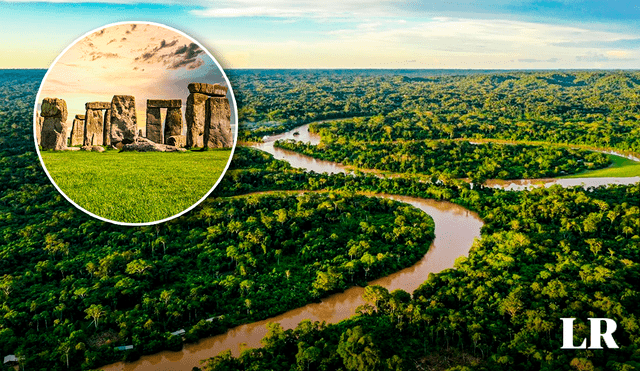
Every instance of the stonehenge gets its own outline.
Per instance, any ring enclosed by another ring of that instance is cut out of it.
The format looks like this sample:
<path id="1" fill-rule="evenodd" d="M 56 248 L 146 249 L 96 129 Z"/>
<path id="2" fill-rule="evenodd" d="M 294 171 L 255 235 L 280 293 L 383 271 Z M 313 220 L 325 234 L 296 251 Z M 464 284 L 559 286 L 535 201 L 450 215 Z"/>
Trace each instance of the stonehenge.
<path id="1" fill-rule="evenodd" d="M 54 98 L 44 98 L 41 107 L 41 116 L 45 118 L 42 125 L 41 140 L 41 145 L 43 149 L 60 150 L 64 150 L 67 146 L 67 127 L 66 122 L 68 114 L 66 102 L 62 99 Z"/>
<path id="2" fill-rule="evenodd" d="M 190 148 L 195 147 L 206 147 L 206 143 L 204 139 L 207 113 L 207 102 L 210 98 L 221 97 L 226 97 L 227 91 L 227 87 L 217 84 L 192 83 L 187 86 L 190 93 L 187 99 L 186 113 L 185 114 L 187 129 L 186 146 Z M 207 147 L 208 148 L 220 148 L 218 147 Z"/>
<path id="3" fill-rule="evenodd" d="M 190 93 L 187 98 L 185 115 L 186 127 L 186 135 L 184 135 L 182 99 L 147 99 L 146 115 L 146 137 L 143 137 L 142 130 L 138 130 L 135 102 L 135 97 L 128 95 L 113 95 L 111 102 L 86 102 L 85 107 L 85 114 L 76 114 L 70 132 L 69 143 L 71 147 L 67 147 L 67 106 L 63 99 L 43 98 L 40 112 L 36 112 L 35 127 L 37 143 L 44 149 L 60 150 L 81 148 L 86 151 L 97 151 L 104 146 L 110 145 L 119 149 L 146 151 L 178 151 L 182 147 L 192 148 L 197 147 L 205 149 L 216 148 L 228 148 L 233 146 L 233 139 L 230 122 L 230 103 L 226 96 L 228 87 L 218 84 L 192 83 L 187 86 Z M 166 109 L 163 127 L 161 111 Z"/>
<path id="4" fill-rule="evenodd" d="M 86 115 L 75 115 L 74 121 L 73 121 L 72 125 L 70 141 L 71 146 L 84 145 L 84 141 L 85 119 Z"/>

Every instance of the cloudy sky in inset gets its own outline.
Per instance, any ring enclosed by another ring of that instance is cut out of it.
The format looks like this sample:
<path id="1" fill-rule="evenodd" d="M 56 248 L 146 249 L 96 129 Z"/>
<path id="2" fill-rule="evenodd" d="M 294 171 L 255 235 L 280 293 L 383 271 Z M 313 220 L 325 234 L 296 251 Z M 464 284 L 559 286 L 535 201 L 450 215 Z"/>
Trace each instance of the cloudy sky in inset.
<path id="1" fill-rule="evenodd" d="M 62 98 L 66 101 L 69 112 L 68 123 L 72 122 L 74 115 L 85 113 L 85 103 L 97 101 L 110 102 L 114 95 L 133 95 L 136 99 L 136 110 L 139 128 L 145 132 L 147 99 L 183 99 L 183 115 L 188 93 L 187 85 L 191 82 L 202 82 L 226 84 L 221 72 L 208 54 L 190 39 L 172 30 L 152 24 L 135 23 L 110 26 L 89 34 L 74 44 L 65 52 L 51 69 L 42 85 L 39 101 L 46 97 Z"/>
<path id="2" fill-rule="evenodd" d="M 260 0 L 93 0 L 89 3 L 78 0 L 0 0 L 0 22 L 3 26 L 3 43 L 0 47 L 0 67 L 47 67 L 66 45 L 85 32 L 111 22 L 142 20 L 163 23 L 181 30 L 201 41 L 225 68 L 442 68 L 525 69 L 640 68 L 640 3 L 631 1 L 557 0 L 459 0 L 455 1 L 337 0 L 275 0 L 267 2 Z"/>

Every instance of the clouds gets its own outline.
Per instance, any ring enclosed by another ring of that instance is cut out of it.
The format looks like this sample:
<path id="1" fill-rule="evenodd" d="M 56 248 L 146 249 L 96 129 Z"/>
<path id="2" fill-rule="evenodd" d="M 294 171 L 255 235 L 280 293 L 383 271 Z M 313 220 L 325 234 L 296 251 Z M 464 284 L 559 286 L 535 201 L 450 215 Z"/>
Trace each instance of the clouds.
<path id="1" fill-rule="evenodd" d="M 93 65 L 91 68 L 113 68 L 112 62 L 117 59 L 119 68 L 127 68 L 131 71 L 146 72 L 153 71 L 157 74 L 163 74 L 171 70 L 195 70 L 205 65 L 203 58 L 206 57 L 204 50 L 187 38 L 174 32 L 168 32 L 155 26 L 144 24 L 130 24 L 113 26 L 93 33 L 80 42 L 74 49 L 78 59 L 88 62 L 98 63 L 103 61 L 107 63 Z M 89 68 L 87 64 L 84 68 Z"/>
<path id="2" fill-rule="evenodd" d="M 177 70 L 183 68 L 190 70 L 196 69 L 204 65 L 204 61 L 200 57 L 204 52 L 199 46 L 194 43 L 184 44 L 180 45 L 178 38 L 171 41 L 163 39 L 158 45 L 145 48 L 147 50 L 133 60 L 136 62 L 134 69 L 140 68 L 142 64 L 161 64 L 169 70 Z"/>
<path id="3" fill-rule="evenodd" d="M 591 51 L 588 52 L 584 55 L 580 55 L 576 56 L 576 61 L 581 62 L 600 62 L 623 61 L 633 61 L 638 59 L 630 58 L 631 53 L 627 51 L 613 50 L 602 53 Z"/>
<path id="4" fill-rule="evenodd" d="M 21 53 L 22 60 L 36 60 L 45 68 L 69 42 L 89 29 L 119 18 L 123 11 L 135 18 L 179 25 L 205 43 L 225 67 L 240 68 L 519 68 L 637 68 L 640 64 L 640 24 L 627 20 L 640 18 L 640 6 L 578 0 L 492 0 L 480 2 L 469 0 L 444 1 L 338 0 L 315 1 L 273 0 L 266 3 L 261 0 L 115 0 L 121 5 L 101 4 L 112 0 L 98 0 L 70 8 L 55 4 L 27 4 L 20 7 L 21 19 L 56 30 L 64 28 L 66 34 L 57 32 L 50 41 L 39 33 L 20 31 L 24 22 L 11 21 L 4 54 Z M 96 34 L 89 40 L 100 49 L 86 48 L 87 59 L 102 62 L 140 58 L 127 66 L 131 71 L 152 70 L 156 65 L 170 71 L 185 71 L 201 68 L 202 54 L 187 53 L 191 42 L 182 41 L 167 47 L 175 40 L 170 37 L 158 37 L 146 48 L 132 48 L 129 44 L 146 28 L 141 24 L 124 27 L 120 35 Z M 106 16 L 93 21 L 91 15 L 97 12 Z M 17 62 L 9 63 L 6 58 L 4 65 L 18 67 Z M 144 2 L 144 6 L 128 5 L 138 2 Z M 42 22 L 42 14 L 51 14 Z M 91 52 L 112 53 L 108 56 Z"/>
<path id="5" fill-rule="evenodd" d="M 158 61 L 162 62 L 163 58 L 171 54 L 165 54 L 159 55 L 160 50 L 168 48 L 175 46 L 178 42 L 177 38 L 169 42 L 163 39 L 159 45 L 153 47 L 152 50 L 146 52 L 139 56 L 134 59 L 137 61 L 146 62 L 155 59 Z"/>
<path id="6" fill-rule="evenodd" d="M 593 29 L 587 25 L 573 24 L 556 24 L 498 19 L 481 19 L 454 17 L 445 17 L 392 19 L 386 18 L 363 18 L 356 21 L 326 22 L 319 20 L 311 20 L 290 25 L 280 24 L 278 28 L 286 28 L 281 39 L 248 37 L 212 38 L 210 43 L 218 46 L 220 53 L 235 68 L 468 68 L 482 69 L 591 68 L 637 68 L 640 57 L 640 50 L 620 48 L 610 49 L 605 46 L 623 43 L 623 40 L 633 40 L 639 36 L 626 28 L 624 32 L 616 31 L 611 27 L 607 30 Z M 609 59 L 586 57 L 588 53 L 602 54 Z"/>
<path id="7" fill-rule="evenodd" d="M 521 20 L 548 20 L 553 19 L 586 21 L 611 20 L 637 20 L 640 16 L 640 7 L 632 2 L 610 2 L 583 0 L 556 0 L 549 1 L 527 0 L 492 0 L 484 1 L 468 0 L 446 1 L 417 0 L 411 1 L 371 0 L 326 0 L 321 2 L 309 0 L 270 0 L 267 5 L 262 0 L 201 0 L 194 3 L 183 0 L 181 3 L 198 6 L 191 13 L 200 17 L 227 18 L 256 17 L 291 18 L 325 18 L 344 17 L 355 18 L 364 16 L 377 17 L 430 17 L 439 15 L 456 16 L 499 16 L 504 19 L 516 17 Z"/>
<path id="8" fill-rule="evenodd" d="M 183 67 L 188 69 L 193 70 L 203 65 L 203 61 L 197 57 L 204 52 L 203 50 L 194 43 L 190 43 L 189 46 L 185 45 L 178 48 L 175 52 L 173 56 L 173 60 L 170 64 L 168 68 L 173 70 L 178 69 Z"/>
<path id="9" fill-rule="evenodd" d="M 102 52 L 92 52 L 87 55 L 87 57 L 92 61 L 94 61 L 101 58 L 109 59 L 113 59 L 122 58 L 117 53 L 113 53 L 107 52 L 106 53 Z"/>

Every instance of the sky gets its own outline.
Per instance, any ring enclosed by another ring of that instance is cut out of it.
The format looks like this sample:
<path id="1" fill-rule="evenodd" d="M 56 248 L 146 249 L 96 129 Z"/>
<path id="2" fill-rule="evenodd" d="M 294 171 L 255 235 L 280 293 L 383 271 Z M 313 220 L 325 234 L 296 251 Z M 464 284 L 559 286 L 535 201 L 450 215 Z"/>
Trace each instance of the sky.
<path id="1" fill-rule="evenodd" d="M 130 95 L 135 97 L 138 127 L 146 133 L 146 99 L 182 99 L 184 115 L 188 93 L 189 82 L 205 82 L 226 85 L 222 72 L 211 58 L 191 39 L 171 29 L 153 24 L 137 23 L 126 23 L 114 25 L 89 33 L 70 46 L 60 57 L 50 69 L 41 86 L 38 103 L 45 97 L 54 97 L 64 99 L 67 104 L 69 114 L 67 122 L 71 123 L 76 114 L 85 114 L 85 102 L 111 102 L 113 95 Z"/>
<path id="2" fill-rule="evenodd" d="M 302 0 L 298 1 L 270 0 L 93 0 L 90 4 L 72 0 L 33 1 L 29 0 L 0 1 L 0 20 L 4 40 L 0 47 L 0 68 L 47 68 L 61 51 L 74 40 L 88 31 L 112 22 L 133 21 L 148 21 L 162 23 L 185 32 L 201 42 L 225 68 L 450 68 L 483 69 L 640 69 L 640 3 L 636 1 L 583 1 L 579 0 L 535 1 L 494 0 L 480 2 L 471 0 L 436 1 L 356 0 Z"/>

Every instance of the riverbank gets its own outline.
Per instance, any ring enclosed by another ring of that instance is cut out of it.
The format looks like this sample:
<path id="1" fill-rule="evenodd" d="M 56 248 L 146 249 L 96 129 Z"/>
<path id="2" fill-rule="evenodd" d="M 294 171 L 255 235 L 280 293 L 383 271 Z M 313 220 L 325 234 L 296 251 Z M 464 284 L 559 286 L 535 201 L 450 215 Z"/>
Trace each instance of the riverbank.
<path id="1" fill-rule="evenodd" d="M 364 287 L 354 286 L 341 293 L 334 294 L 325 298 L 319 303 L 312 303 L 271 318 L 233 328 L 223 334 L 201 340 L 191 344 L 185 344 L 182 350 L 177 352 L 165 351 L 155 354 L 141 357 L 138 361 L 130 363 L 117 363 L 102 368 L 106 371 L 126 371 L 179 370 L 190 371 L 194 367 L 200 366 L 200 360 L 212 357 L 229 348 L 234 356 L 238 356 L 243 349 L 262 347 L 261 340 L 268 332 L 267 323 L 278 323 L 285 329 L 294 329 L 302 320 L 323 321 L 330 323 L 337 323 L 354 315 L 356 308 L 364 303 L 362 296 Z M 416 264 L 384 277 L 372 281 L 368 284 L 386 287 L 389 291 L 400 289 L 411 293 L 424 282 L 430 273 L 435 273 L 452 267 L 458 257 L 467 255 L 476 238 L 480 238 L 480 230 L 483 224 L 478 214 L 458 205 L 445 201 L 439 201 L 414 197 L 380 194 L 363 193 L 358 194 L 389 199 L 406 203 L 419 209 L 431 216 L 435 225 L 435 238 L 428 251 Z M 272 191 L 258 194 L 282 193 L 283 191 Z M 304 193 L 301 191 L 284 191 L 286 193 Z"/>
<path id="2" fill-rule="evenodd" d="M 562 178 L 586 178 L 584 177 L 592 178 L 615 177 L 636 177 L 640 176 L 640 162 L 627 158 L 616 155 L 608 154 L 608 155 L 612 162 L 612 165 L 604 169 L 590 170 L 575 174 L 561 177 Z"/>
<path id="3" fill-rule="evenodd" d="M 260 347 L 260 341 L 267 332 L 266 324 L 270 322 L 280 323 L 284 329 L 295 328 L 298 323 L 306 319 L 313 321 L 324 321 L 335 323 L 350 317 L 357 306 L 362 304 L 362 288 L 354 287 L 342 293 L 328 297 L 318 304 L 310 304 L 270 319 L 233 328 L 224 334 L 204 339 L 194 344 L 186 344 L 181 352 L 163 352 L 145 357 L 134 363 L 110 365 L 106 370 L 190 370 L 194 366 L 199 366 L 198 361 L 215 355 L 227 349 L 231 349 L 233 355 L 239 355 L 242 349 Z M 482 222 L 476 214 L 462 207 L 446 202 L 398 196 L 382 195 L 399 201 L 418 200 L 422 203 L 432 203 L 436 205 L 447 205 L 448 211 L 439 216 L 438 209 L 421 209 L 433 217 L 436 227 L 434 244 L 422 260 L 416 265 L 371 283 L 384 286 L 391 290 L 398 288 L 412 292 L 425 281 L 430 272 L 437 272 L 432 265 L 441 266 L 443 262 L 439 255 L 431 255 L 437 253 L 440 245 L 453 258 L 444 269 L 451 268 L 458 257 L 467 255 L 475 238 L 480 236 L 480 229 Z M 334 173 L 340 172 L 345 173 L 352 172 L 332 162 L 317 160 L 301 154 L 276 148 L 272 145 L 275 139 L 320 140 L 315 136 L 296 127 L 288 132 L 267 139 L 265 143 L 256 144 L 255 147 L 273 155 L 277 159 L 288 161 L 294 167 L 301 168 L 307 171 Z M 466 233 L 466 228 L 475 224 L 478 233 Z M 603 184 L 616 184 L 608 178 L 602 178 Z M 549 184 L 556 184 L 557 179 L 551 179 Z M 380 282 L 389 279 L 388 283 Z M 579 182 L 584 179 L 575 179 Z"/>

